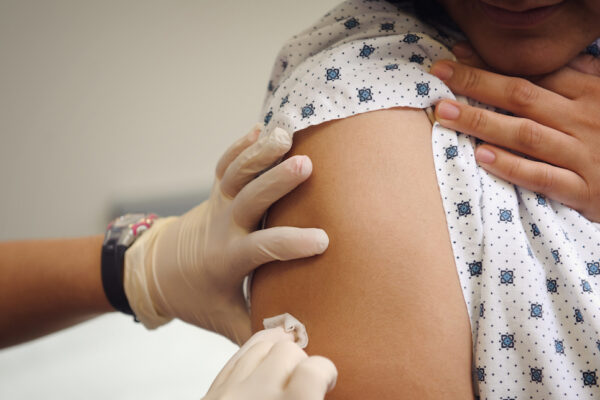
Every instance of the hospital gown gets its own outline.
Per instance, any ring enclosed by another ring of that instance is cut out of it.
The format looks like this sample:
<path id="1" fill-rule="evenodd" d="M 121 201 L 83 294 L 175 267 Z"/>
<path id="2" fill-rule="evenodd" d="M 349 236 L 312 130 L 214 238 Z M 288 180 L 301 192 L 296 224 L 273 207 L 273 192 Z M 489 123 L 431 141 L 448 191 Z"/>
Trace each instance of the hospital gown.
<path id="1" fill-rule="evenodd" d="M 435 122 L 432 129 L 432 147 L 437 177 L 458 274 L 470 318 L 473 340 L 473 382 L 476 394 L 482 399 L 529 399 L 600 398 L 600 225 L 592 223 L 577 212 L 540 194 L 521 188 L 489 174 L 477 165 L 474 156 L 475 138 L 444 128 Z M 448 48 L 464 36 L 450 28 L 430 26 L 416 18 L 408 3 L 397 6 L 383 1 L 351 0 L 341 4 L 308 29 L 289 40 L 278 54 L 271 77 L 262 117 L 266 134 L 278 126 L 292 133 L 323 122 L 375 110 L 401 106 L 428 109 L 441 99 L 456 99 L 448 87 L 427 71 L 436 60 L 454 58 Z M 598 40 L 584 50 L 598 57 Z M 472 105 L 493 109 L 470 99 Z"/>

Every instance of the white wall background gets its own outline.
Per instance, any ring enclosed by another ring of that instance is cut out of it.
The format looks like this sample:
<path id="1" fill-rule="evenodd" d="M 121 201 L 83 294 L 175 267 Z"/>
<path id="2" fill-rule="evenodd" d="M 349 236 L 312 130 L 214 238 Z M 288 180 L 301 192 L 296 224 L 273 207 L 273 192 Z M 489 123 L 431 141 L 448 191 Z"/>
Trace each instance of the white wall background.
<path id="1" fill-rule="evenodd" d="M 274 58 L 285 39 L 310 25 L 339 0 L 162 0 L 0 0 L 0 240 L 40 237 L 78 236 L 101 233 L 116 203 L 134 202 L 200 193 L 210 187 L 214 165 L 226 147 L 262 117 L 258 115 Z M 31 343 L 0 351 L 0 399 L 199 399 L 236 347 L 218 336 L 177 322 L 150 333 L 124 316 L 112 314 Z"/>

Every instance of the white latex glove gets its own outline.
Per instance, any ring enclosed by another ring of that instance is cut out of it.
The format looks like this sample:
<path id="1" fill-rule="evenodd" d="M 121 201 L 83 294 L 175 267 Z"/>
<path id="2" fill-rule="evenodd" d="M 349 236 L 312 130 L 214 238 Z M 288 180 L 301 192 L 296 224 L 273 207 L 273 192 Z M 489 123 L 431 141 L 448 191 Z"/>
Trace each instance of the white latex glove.
<path id="1" fill-rule="evenodd" d="M 275 129 L 270 135 L 257 139 L 261 128 L 257 125 L 250 133 L 236 142 L 222 157 L 216 169 L 216 177 L 209 199 L 182 216 L 160 219 L 127 250 L 125 261 L 125 290 L 131 306 L 139 320 L 150 329 L 177 318 L 224 335 L 240 345 L 251 336 L 250 322 L 242 292 L 243 278 L 260 265 L 276 260 L 288 260 L 312 256 L 324 252 L 330 240 L 322 229 L 283 227 L 276 227 L 254 232 L 267 208 L 308 178 L 312 171 L 312 165 L 308 156 L 294 156 L 259 176 L 256 175 L 277 161 L 291 148 L 291 136 L 281 129 Z"/>
<path id="2" fill-rule="evenodd" d="M 236 353 L 219 374 L 203 400 L 323 400 L 327 392 L 334 388 L 337 378 L 337 369 L 329 359 L 319 356 L 309 356 L 293 342 L 293 334 L 286 332 L 280 327 L 258 332 Z"/>

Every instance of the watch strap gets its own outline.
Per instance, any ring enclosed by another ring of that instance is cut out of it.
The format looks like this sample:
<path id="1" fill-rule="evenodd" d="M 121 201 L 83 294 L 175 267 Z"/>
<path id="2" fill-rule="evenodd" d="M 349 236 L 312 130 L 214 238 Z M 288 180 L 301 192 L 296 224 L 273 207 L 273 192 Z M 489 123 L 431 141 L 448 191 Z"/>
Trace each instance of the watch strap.
<path id="1" fill-rule="evenodd" d="M 125 253 L 140 235 L 152 226 L 157 217 L 155 214 L 128 214 L 118 218 L 110 223 L 107 230 L 102 248 L 101 259 L 101 275 L 103 288 L 106 296 L 110 304 L 117 310 L 127 314 L 135 316 L 125 292 L 124 281 Z"/>
<path id="2" fill-rule="evenodd" d="M 111 305 L 117 310 L 130 315 L 134 315 L 130 306 L 124 290 L 123 279 L 124 260 L 125 252 L 128 247 L 123 245 L 118 245 L 118 241 L 116 238 L 108 241 L 102 248 L 102 259 L 101 264 L 102 282 L 105 294 Z"/>

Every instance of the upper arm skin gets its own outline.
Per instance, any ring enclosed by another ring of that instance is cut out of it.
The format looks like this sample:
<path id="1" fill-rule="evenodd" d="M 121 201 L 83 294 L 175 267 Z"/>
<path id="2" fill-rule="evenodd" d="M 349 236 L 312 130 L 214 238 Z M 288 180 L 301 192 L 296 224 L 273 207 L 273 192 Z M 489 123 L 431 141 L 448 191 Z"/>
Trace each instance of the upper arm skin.
<path id="1" fill-rule="evenodd" d="M 288 312 L 305 324 L 309 337 L 308 353 L 323 355 L 333 360 L 339 371 L 338 385 L 327 399 L 473 399 L 471 372 L 471 333 L 467 311 L 461 291 L 434 169 L 431 145 L 431 124 L 423 110 L 391 109 L 363 114 L 309 128 L 296 134 L 291 154 L 308 154 L 313 161 L 314 171 L 310 179 L 275 205 L 270 212 L 267 224 L 324 228 L 330 237 L 330 246 L 323 255 L 306 259 L 266 265 L 257 271 L 253 284 L 252 311 L 253 330 L 262 329 L 262 319 Z"/>

